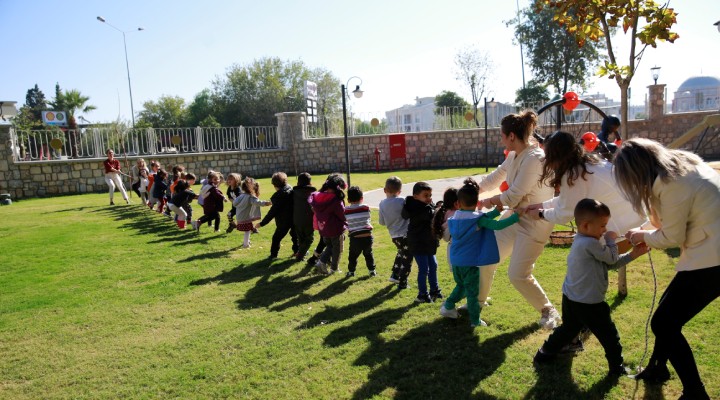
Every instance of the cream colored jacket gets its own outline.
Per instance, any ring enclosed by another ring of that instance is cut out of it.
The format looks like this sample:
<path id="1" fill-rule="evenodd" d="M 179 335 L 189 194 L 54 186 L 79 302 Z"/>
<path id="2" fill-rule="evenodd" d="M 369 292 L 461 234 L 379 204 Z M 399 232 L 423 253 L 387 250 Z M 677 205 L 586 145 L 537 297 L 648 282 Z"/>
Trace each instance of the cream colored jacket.
<path id="1" fill-rule="evenodd" d="M 532 204 L 541 203 L 552 198 L 554 194 L 552 188 L 540 183 L 544 154 L 543 150 L 535 146 L 529 146 L 520 153 L 510 152 L 504 162 L 497 169 L 487 176 L 479 183 L 482 190 L 487 191 L 498 188 L 504 179 L 510 187 L 499 196 L 503 205 L 513 208 L 526 206 Z"/>
<path id="2" fill-rule="evenodd" d="M 682 251 L 676 267 L 676 271 L 696 270 L 720 265 L 720 174 L 703 162 L 691 173 L 666 183 L 657 177 L 652 188 L 651 206 L 657 211 L 662 227 L 644 235 L 645 241 L 650 248 L 667 248 L 680 246 Z"/>

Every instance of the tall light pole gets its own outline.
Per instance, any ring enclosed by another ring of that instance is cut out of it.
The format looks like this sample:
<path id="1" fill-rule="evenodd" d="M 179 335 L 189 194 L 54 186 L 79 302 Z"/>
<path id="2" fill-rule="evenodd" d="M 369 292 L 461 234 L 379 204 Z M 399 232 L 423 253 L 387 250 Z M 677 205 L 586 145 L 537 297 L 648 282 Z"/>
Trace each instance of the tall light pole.
<path id="1" fill-rule="evenodd" d="M 132 124 L 134 128 L 135 123 L 134 114 L 134 108 L 132 92 L 130 74 L 128 58 L 127 52 L 126 37 L 126 33 L 134 31 L 124 31 L 116 27 L 108 22 L 101 16 L 96 16 L 97 20 L 101 22 L 106 24 L 121 33 L 122 33 L 124 46 L 124 51 L 126 62 L 126 66 L 129 90 L 131 111 Z M 138 26 L 137 31 L 141 31 L 145 29 Z"/>
<path id="2" fill-rule="evenodd" d="M 346 103 L 346 97 L 348 97 L 347 91 L 347 87 L 352 79 L 356 79 L 360 80 L 360 85 L 356 85 L 356 89 L 352 91 L 353 95 L 357 98 L 361 98 L 364 92 L 359 88 L 362 83 L 362 79 L 356 76 L 352 76 L 354 77 L 349 78 L 345 85 L 341 85 L 342 101 L 343 116 L 344 138 L 345 149 L 347 184 L 350 188 L 350 174 L 351 170 L 350 163 L 350 158 L 348 140 L 347 112 Z"/>

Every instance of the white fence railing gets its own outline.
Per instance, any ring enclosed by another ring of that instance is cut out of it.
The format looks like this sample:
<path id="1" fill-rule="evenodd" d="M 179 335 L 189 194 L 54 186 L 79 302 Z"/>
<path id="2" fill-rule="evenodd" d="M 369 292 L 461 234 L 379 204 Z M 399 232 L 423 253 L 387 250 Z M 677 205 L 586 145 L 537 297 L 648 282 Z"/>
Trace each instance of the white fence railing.
<path id="1" fill-rule="evenodd" d="M 64 130 L 57 129 L 25 131 L 11 131 L 11 144 L 15 162 L 72 159 L 105 158 L 106 149 L 111 149 L 117 154 L 136 156 L 167 154 L 200 153 L 272 149 L 280 148 L 276 126 L 258 127 L 240 127 L 210 128 L 156 128 L 119 130 L 111 127 L 91 127 L 74 130 Z"/>

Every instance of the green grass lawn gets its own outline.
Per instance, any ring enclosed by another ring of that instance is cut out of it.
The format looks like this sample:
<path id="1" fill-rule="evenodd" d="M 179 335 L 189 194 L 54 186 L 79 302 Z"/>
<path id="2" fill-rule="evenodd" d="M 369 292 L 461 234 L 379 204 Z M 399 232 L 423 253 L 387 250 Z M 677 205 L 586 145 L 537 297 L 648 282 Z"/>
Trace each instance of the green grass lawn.
<path id="1" fill-rule="evenodd" d="M 492 306 L 482 312 L 489 326 L 471 331 L 467 315 L 454 322 L 438 316 L 439 304 L 414 305 L 415 289 L 399 291 L 387 281 L 395 250 L 384 227 L 379 226 L 374 212 L 378 278 L 369 278 L 361 261 L 356 278 L 315 276 L 305 265 L 290 262 L 289 238 L 276 261 L 267 261 L 272 225 L 252 236 L 253 248 L 241 250 L 242 236 L 236 232 L 216 234 L 205 226 L 199 236 L 190 230 L 180 231 L 169 219 L 136 205 L 107 206 L 107 193 L 19 201 L 0 211 L 0 399 L 74 398 L 266 398 L 284 399 L 347 398 L 450 399 L 479 398 L 522 399 L 657 399 L 678 397 L 682 387 L 676 375 L 663 387 L 646 386 L 629 379 L 605 380 L 606 364 L 602 348 L 594 338 L 589 340 L 583 353 L 535 371 L 531 357 L 549 334 L 536 326 L 538 315 L 507 282 L 506 264 L 500 267 L 492 291 Z M 645 324 L 653 293 L 653 281 L 647 255 L 628 266 L 629 297 L 622 299 L 615 296 L 615 275 L 612 271 L 609 298 L 622 339 L 626 361 L 634 366 L 642 359 L 645 340 Z M 720 312 L 715 301 L 684 328 L 712 398 L 720 398 L 720 337 L 717 333 Z M 552 299 L 559 307 L 567 248 L 546 247 L 534 273 Z M 405 182 L 478 173 L 478 169 L 397 172 Z M 652 251 L 660 293 L 673 276 L 673 259 L 662 251 Z M 353 182 L 367 190 L 381 186 L 389 174 L 353 173 Z M 442 245 L 438 252 L 440 283 L 447 295 L 453 286 Z M 269 180 L 261 180 L 263 199 L 271 194 Z"/>

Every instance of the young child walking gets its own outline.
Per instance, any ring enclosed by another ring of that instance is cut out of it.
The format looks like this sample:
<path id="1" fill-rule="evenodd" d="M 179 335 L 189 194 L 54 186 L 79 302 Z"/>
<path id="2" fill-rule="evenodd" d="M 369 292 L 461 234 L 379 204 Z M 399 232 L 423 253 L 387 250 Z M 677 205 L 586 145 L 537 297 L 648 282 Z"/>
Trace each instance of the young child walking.
<path id="1" fill-rule="evenodd" d="M 399 289 L 403 289 L 407 288 L 407 280 L 411 270 L 413 258 L 409 251 L 407 240 L 407 234 L 409 221 L 403 218 L 401 214 L 405 200 L 400 196 L 402 187 L 402 182 L 400 178 L 396 176 L 392 176 L 385 181 L 384 192 L 387 197 L 379 202 L 379 224 L 386 226 L 390 235 L 391 239 L 397 250 L 389 281 L 398 284 Z"/>
<path id="2" fill-rule="evenodd" d="M 157 172 L 160 170 L 161 166 L 159 162 L 153 160 L 150 164 L 150 168 L 148 178 L 148 182 L 147 189 L 148 199 L 146 204 L 151 210 L 156 202 L 157 204 L 157 199 L 153 195 L 153 187 Z"/>
<path id="3" fill-rule="evenodd" d="M 228 187 L 226 191 L 226 195 L 229 201 L 233 203 L 242 193 L 240 186 L 242 181 L 242 176 L 238 173 L 230 173 L 226 181 Z M 238 227 L 235 221 L 236 213 L 236 207 L 231 207 L 227 214 L 229 224 L 227 230 L 226 228 L 226 233 L 231 233 Z"/>
<path id="4" fill-rule="evenodd" d="M 147 169 L 143 169 L 139 171 L 140 176 L 138 190 L 139 194 L 142 204 L 148 204 L 148 188 L 149 182 L 148 171 Z"/>
<path id="5" fill-rule="evenodd" d="M 158 204 L 157 213 L 163 213 L 167 199 L 167 195 L 168 187 L 166 180 L 167 176 L 167 172 L 163 169 L 159 169 L 155 175 L 154 182 L 152 188 L 152 199 L 150 199 L 150 208 L 152 209 L 156 203 Z"/>
<path id="6" fill-rule="evenodd" d="M 465 180 L 462 188 L 457 191 L 457 203 L 459 208 L 447 222 L 447 229 L 452 239 L 449 257 L 451 264 L 455 287 L 440 308 L 440 316 L 454 319 L 458 318 L 458 312 L 455 308 L 455 304 L 464 297 L 467 299 L 467 306 L 471 327 L 488 326 L 480 317 L 481 310 L 478 298 L 480 283 L 480 268 L 499 263 L 499 251 L 496 239 L 493 231 L 503 229 L 519 221 L 519 216 L 516 212 L 509 217 L 498 221 L 494 219 L 500 215 L 500 211 L 496 209 L 487 213 L 476 211 L 480 191 L 479 184 L 471 177 Z"/>
<path id="7" fill-rule="evenodd" d="M 233 202 L 236 212 L 237 223 L 235 224 L 238 230 L 244 233 L 243 243 L 242 248 L 248 248 L 251 246 L 250 239 L 251 234 L 254 230 L 253 223 L 261 218 L 260 206 L 268 206 L 272 204 L 270 201 L 265 201 L 259 200 L 259 185 L 252 177 L 246 177 L 240 185 L 241 193 Z"/>
<path id="8" fill-rule="evenodd" d="M 429 303 L 443 298 L 437 279 L 437 261 L 435 255 L 440 241 L 432 234 L 432 221 L 435 207 L 432 201 L 432 187 L 426 182 L 417 182 L 413 187 L 413 196 L 407 196 L 401 214 L 403 218 L 409 220 L 407 238 L 409 250 L 418 265 L 417 279 L 418 283 L 418 294 L 415 300 L 416 303 Z"/>
<path id="9" fill-rule="evenodd" d="M 214 222 L 215 233 L 219 231 L 220 219 L 220 214 L 224 209 L 224 202 L 229 201 L 218 188 L 222 180 L 222 175 L 217 172 L 213 172 L 208 179 L 210 187 L 206 189 L 204 194 L 202 194 L 203 199 L 202 206 L 204 215 L 195 221 L 192 221 L 192 227 L 199 232 L 200 227 L 206 222 Z M 199 196 L 197 200 L 201 200 Z"/>
<path id="10" fill-rule="evenodd" d="M 283 172 L 275 172 L 271 178 L 271 182 L 275 188 L 275 192 L 270 199 L 272 206 L 264 218 L 254 227 L 257 229 L 266 225 L 275 218 L 276 229 L 272 237 L 269 259 L 276 259 L 278 256 L 282 240 L 289 232 L 291 237 L 293 256 L 296 256 L 298 249 L 297 239 L 293 225 L 293 199 L 292 188 L 287 182 L 287 175 Z"/>
<path id="11" fill-rule="evenodd" d="M 297 182 L 297 186 L 293 187 L 293 224 L 297 236 L 298 248 L 296 256 L 296 261 L 303 261 L 307 254 L 314 240 L 314 233 L 313 220 L 314 214 L 308 200 L 311 194 L 318 190 L 311 185 L 311 175 L 306 172 L 298 174 Z"/>
<path id="12" fill-rule="evenodd" d="M 370 208 L 367 204 L 363 204 L 363 191 L 357 186 L 353 186 L 348 189 L 347 197 L 350 204 L 346 207 L 344 211 L 347 222 L 349 240 L 348 271 L 346 276 L 351 277 L 355 276 L 357 261 L 361 253 L 364 257 L 369 274 L 373 278 L 377 275 L 376 270 L 372 246 L 373 246 L 373 239 Z"/>
<path id="13" fill-rule="evenodd" d="M 343 191 L 347 187 L 344 179 L 339 175 L 331 175 L 318 192 L 313 192 L 308 200 L 315 214 L 320 234 L 326 246 L 319 258 L 316 264 L 316 270 L 320 273 L 328 275 L 335 273 L 340 273 L 339 266 L 339 261 L 343 251 L 345 237 L 344 233 L 347 227 L 347 223 L 344 211 L 344 201 L 345 195 Z M 328 263 L 330 267 L 328 270 Z"/>
<path id="14" fill-rule="evenodd" d="M 190 189 L 188 182 L 180 178 L 176 183 L 175 189 L 175 193 L 167 204 L 170 210 L 171 210 L 177 215 L 176 223 L 180 229 L 185 229 L 186 220 L 188 216 L 187 211 L 187 205 L 196 198 L 196 194 Z"/>
<path id="15" fill-rule="evenodd" d="M 610 375 L 623 375 L 629 372 L 623 364 L 622 349 L 618 332 L 611 318 L 611 310 L 605 299 L 608 286 L 608 269 L 616 269 L 627 264 L 639 256 L 648 252 L 649 248 L 644 244 L 637 245 L 629 252 L 619 256 L 616 242 L 617 232 L 607 231 L 607 224 L 610 217 L 610 210 L 605 204 L 593 199 L 582 199 L 575 207 L 574 216 L 578 230 L 567 258 L 568 268 L 562 288 L 562 308 L 563 322 L 549 337 L 535 355 L 534 362 L 540 364 L 552 361 L 563 347 L 571 343 L 583 327 L 587 327 L 597 338 L 604 349 Z M 600 242 L 601 236 L 606 240 L 604 245 Z"/>
<path id="16" fill-rule="evenodd" d="M 447 259 L 450 271 L 452 274 L 452 264 L 450 259 L 451 237 L 448 228 L 447 222 L 455 213 L 458 208 L 458 189 L 450 187 L 445 190 L 443 196 L 443 200 L 436 205 L 437 209 L 433 218 L 432 227 L 433 233 L 438 239 L 442 239 L 448 243 L 446 250 L 446 259 Z"/>

